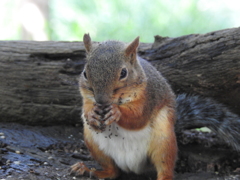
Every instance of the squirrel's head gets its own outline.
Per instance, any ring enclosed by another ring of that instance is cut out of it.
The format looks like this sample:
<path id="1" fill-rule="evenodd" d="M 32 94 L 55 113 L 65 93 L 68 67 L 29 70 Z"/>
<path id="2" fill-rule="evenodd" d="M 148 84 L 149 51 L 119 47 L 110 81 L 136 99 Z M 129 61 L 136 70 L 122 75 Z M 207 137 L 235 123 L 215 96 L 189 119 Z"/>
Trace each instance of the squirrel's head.
<path id="1" fill-rule="evenodd" d="M 146 79 L 145 74 L 141 66 L 137 56 L 137 50 L 139 43 L 139 37 L 129 44 L 117 41 L 107 41 L 100 43 L 92 43 L 89 34 L 84 34 L 83 40 L 86 50 L 87 54 L 85 67 L 81 75 L 80 80 L 80 87 L 81 93 L 94 102 L 101 105 L 108 105 L 113 103 L 120 104 L 131 100 L 131 94 L 134 88 L 141 86 Z"/>

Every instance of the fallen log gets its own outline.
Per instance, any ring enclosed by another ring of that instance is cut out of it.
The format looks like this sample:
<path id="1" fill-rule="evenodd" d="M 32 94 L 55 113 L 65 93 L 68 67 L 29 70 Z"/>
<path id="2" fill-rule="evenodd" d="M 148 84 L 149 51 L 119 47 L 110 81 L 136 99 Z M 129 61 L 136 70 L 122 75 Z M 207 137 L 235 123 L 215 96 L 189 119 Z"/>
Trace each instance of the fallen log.
<path id="1" fill-rule="evenodd" d="M 80 122 L 81 98 L 78 89 L 78 78 L 84 66 L 85 50 L 82 42 L 45 42 L 23 41 L 0 41 L 0 122 L 19 122 L 25 124 L 43 125 L 60 124 L 74 124 Z M 198 34 L 190 35 L 174 38 L 155 36 L 155 42 L 151 44 L 142 43 L 139 48 L 139 55 L 152 63 L 168 80 L 177 94 L 183 92 L 211 97 L 227 105 L 234 112 L 240 115 L 240 28 L 234 28 L 203 34 Z"/>

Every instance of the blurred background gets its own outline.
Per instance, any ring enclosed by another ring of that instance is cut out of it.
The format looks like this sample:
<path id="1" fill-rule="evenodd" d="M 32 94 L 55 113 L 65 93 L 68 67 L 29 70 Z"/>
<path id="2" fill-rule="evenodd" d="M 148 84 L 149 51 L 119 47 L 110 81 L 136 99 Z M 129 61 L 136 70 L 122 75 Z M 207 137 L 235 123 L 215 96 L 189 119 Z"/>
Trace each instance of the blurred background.
<path id="1" fill-rule="evenodd" d="M 137 36 L 141 36 L 141 42 L 153 42 L 154 35 L 174 37 L 190 34 L 199 33 L 204 33 L 227 28 L 240 27 L 240 0 L 145 0 L 133 0 L 129 1 L 125 0 L 0 0 L 0 40 L 34 40 L 41 41 L 45 40 L 68 41 L 82 41 L 82 37 L 84 33 L 89 33 L 94 41 L 99 41 L 113 39 L 124 41 L 130 41 Z"/>

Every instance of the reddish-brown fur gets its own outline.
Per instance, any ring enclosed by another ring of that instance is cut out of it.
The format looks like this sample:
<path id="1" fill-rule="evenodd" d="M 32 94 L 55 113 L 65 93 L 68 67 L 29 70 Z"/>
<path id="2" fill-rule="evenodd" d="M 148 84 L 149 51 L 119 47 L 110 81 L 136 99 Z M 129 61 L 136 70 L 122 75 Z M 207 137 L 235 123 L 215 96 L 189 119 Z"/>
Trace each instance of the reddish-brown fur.
<path id="1" fill-rule="evenodd" d="M 143 86 L 136 91 L 134 92 L 138 95 L 137 96 L 134 100 L 129 103 L 123 104 L 119 106 L 120 112 L 121 110 L 122 115 L 119 121 L 117 122 L 119 126 L 120 126 L 126 129 L 133 130 L 139 130 L 146 126 L 148 124 L 149 120 L 144 116 L 143 115 L 146 98 L 145 100 L 145 89 L 144 91 L 145 86 Z M 126 93 L 127 94 L 128 94 L 127 90 Z"/>
<path id="2" fill-rule="evenodd" d="M 141 81 L 136 80 L 130 84 L 124 85 L 124 81 L 119 81 L 115 83 L 111 84 L 111 89 L 115 90 L 111 98 L 111 102 L 113 103 L 112 110 L 114 112 L 120 112 L 119 117 L 115 122 L 124 129 L 132 131 L 138 131 L 147 126 L 151 127 L 151 133 L 149 141 L 149 147 L 147 147 L 147 155 L 157 172 L 157 180 L 173 180 L 173 172 L 177 154 L 177 146 L 174 128 L 175 117 L 174 96 L 170 88 L 161 93 L 165 95 L 160 102 L 155 103 L 152 110 L 146 111 L 147 106 L 150 104 L 151 99 L 147 95 L 146 89 L 147 83 L 145 78 Z M 72 166 L 72 171 L 78 174 L 82 174 L 86 172 L 94 174 L 97 178 L 116 178 L 119 174 L 119 169 L 112 158 L 108 156 L 102 151 L 99 148 L 98 144 L 93 140 L 92 129 L 85 125 L 84 128 L 84 139 L 86 144 L 94 159 L 102 166 L 103 170 L 88 169 L 83 163 L 77 163 Z M 80 87 L 83 98 L 83 108 L 84 116 L 88 117 L 93 111 L 95 104 L 93 92 L 85 87 Z M 136 52 L 139 42 L 139 38 L 136 38 L 125 50 L 125 55 L 131 57 L 131 63 L 136 60 Z M 90 53 L 92 45 L 89 34 L 84 36 L 84 41 L 87 52 Z M 92 127 L 97 124 L 99 120 L 93 120 L 90 125 Z M 153 83 L 163 83 L 164 80 L 157 80 Z M 125 100 L 127 101 L 121 104 L 121 100 Z"/>
<path id="3" fill-rule="evenodd" d="M 154 127 L 150 145 L 148 153 L 150 158 L 156 169 L 158 173 L 158 180 L 171 180 L 173 177 L 174 172 L 173 172 L 177 155 L 177 146 L 176 139 L 174 131 L 174 127 L 173 123 L 175 118 L 174 111 L 174 109 L 166 106 L 165 106 L 160 110 L 160 114 L 157 114 L 155 118 L 157 119 L 152 124 Z"/>
<path id="4" fill-rule="evenodd" d="M 92 157 L 102 166 L 103 170 L 101 171 L 94 171 L 94 175 L 99 178 L 115 178 L 117 177 L 119 173 L 119 169 L 116 166 L 112 159 L 106 155 L 99 149 L 97 144 L 95 143 L 94 142 L 88 128 L 85 128 L 84 130 L 84 134 L 85 142 L 88 148 L 91 153 Z"/>
<path id="5" fill-rule="evenodd" d="M 85 166 L 85 164 L 81 162 L 75 164 L 71 167 L 73 172 L 78 175 L 81 175 L 86 172 L 99 178 L 112 178 L 110 179 L 116 178 L 119 174 L 119 170 L 118 168 L 110 157 L 106 155 L 101 151 L 96 143 L 94 143 L 93 138 L 90 131 L 86 125 L 84 128 L 84 138 L 86 145 L 91 153 L 92 157 L 100 164 L 103 170 L 90 169 Z"/>

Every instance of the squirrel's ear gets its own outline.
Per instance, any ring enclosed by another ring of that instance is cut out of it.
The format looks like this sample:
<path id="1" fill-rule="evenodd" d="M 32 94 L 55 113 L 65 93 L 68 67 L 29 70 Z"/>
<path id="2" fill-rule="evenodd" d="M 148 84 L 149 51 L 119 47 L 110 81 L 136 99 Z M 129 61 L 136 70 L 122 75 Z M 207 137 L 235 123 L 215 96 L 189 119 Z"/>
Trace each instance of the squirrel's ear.
<path id="1" fill-rule="evenodd" d="M 85 47 L 86 51 L 89 52 L 90 52 L 92 46 L 91 39 L 89 34 L 84 34 L 83 40 Z"/>
<path id="2" fill-rule="evenodd" d="M 139 46 L 139 35 L 134 41 L 129 44 L 125 51 L 126 55 L 128 56 L 132 55 L 136 55 L 138 46 Z"/>

